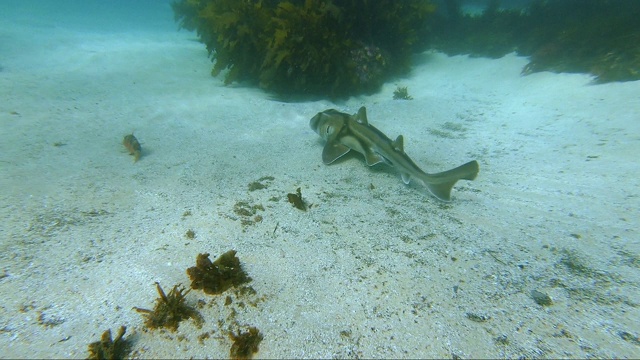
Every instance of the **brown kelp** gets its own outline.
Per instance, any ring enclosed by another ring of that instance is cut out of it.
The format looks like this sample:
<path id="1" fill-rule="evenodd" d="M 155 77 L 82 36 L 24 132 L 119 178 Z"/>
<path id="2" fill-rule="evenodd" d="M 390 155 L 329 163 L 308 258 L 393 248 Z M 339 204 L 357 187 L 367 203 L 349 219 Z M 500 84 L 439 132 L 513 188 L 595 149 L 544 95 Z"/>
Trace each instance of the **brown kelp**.
<path id="1" fill-rule="evenodd" d="M 443 0 L 447 4 L 432 22 L 432 47 L 451 55 L 460 54 L 497 58 L 514 51 L 521 55 L 530 57 L 530 62 L 522 69 L 524 75 L 542 71 L 594 74 L 596 82 L 640 80 L 640 20 L 640 2 L 633 0 L 570 0 L 556 1 L 538 0 L 523 9 L 502 9 L 498 0 L 492 0 L 481 15 L 463 14 L 458 0 Z"/>
<path id="2" fill-rule="evenodd" d="M 149 329 L 163 328 L 167 328 L 172 331 L 176 331 L 181 321 L 188 318 L 194 319 L 196 326 L 201 327 L 204 320 L 198 311 L 194 308 L 186 304 L 186 296 L 190 290 L 185 291 L 185 289 L 179 285 L 175 285 L 167 295 L 157 281 L 156 288 L 159 296 L 156 300 L 156 304 L 153 310 L 136 307 L 132 308 L 146 317 L 145 324 Z"/>
<path id="3" fill-rule="evenodd" d="M 288 1 L 266 0 L 241 1 L 233 0 L 179 0 L 172 3 L 176 19 L 182 28 L 195 30 L 215 63 L 211 74 L 217 75 L 226 69 L 225 82 L 246 81 L 257 84 L 262 88 L 282 94 L 306 94 L 340 96 L 376 90 L 390 75 L 409 70 L 412 52 L 425 46 L 428 18 L 436 9 L 429 0 L 376 0 L 295 0 Z"/>

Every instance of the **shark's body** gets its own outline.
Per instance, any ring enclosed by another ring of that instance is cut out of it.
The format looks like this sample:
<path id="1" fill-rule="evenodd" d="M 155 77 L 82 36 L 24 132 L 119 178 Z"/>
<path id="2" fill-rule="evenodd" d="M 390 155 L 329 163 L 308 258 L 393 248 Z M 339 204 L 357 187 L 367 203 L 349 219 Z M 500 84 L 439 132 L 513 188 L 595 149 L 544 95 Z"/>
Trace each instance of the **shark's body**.
<path id="1" fill-rule="evenodd" d="M 475 160 L 448 171 L 430 174 L 423 171 L 405 154 L 403 147 L 403 136 L 399 136 L 393 141 L 376 128 L 368 123 L 365 107 L 361 107 L 357 114 L 351 115 L 331 109 L 320 112 L 310 120 L 310 126 L 315 131 L 326 141 L 322 156 L 324 164 L 330 164 L 350 151 L 354 150 L 364 155 L 367 165 L 371 166 L 383 162 L 392 166 L 399 171 L 404 182 L 408 184 L 412 179 L 416 179 L 424 184 L 434 196 L 443 201 L 450 201 L 450 194 L 452 188 L 458 180 L 474 180 L 478 173 L 480 167 Z"/>

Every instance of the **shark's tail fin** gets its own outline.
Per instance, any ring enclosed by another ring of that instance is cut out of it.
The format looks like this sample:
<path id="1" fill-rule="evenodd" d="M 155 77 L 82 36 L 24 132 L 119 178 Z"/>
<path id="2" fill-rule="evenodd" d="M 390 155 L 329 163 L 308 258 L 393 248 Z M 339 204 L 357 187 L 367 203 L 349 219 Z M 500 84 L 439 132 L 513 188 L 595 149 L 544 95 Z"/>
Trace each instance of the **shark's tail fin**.
<path id="1" fill-rule="evenodd" d="M 439 173 L 429 174 L 424 174 L 421 179 L 430 192 L 439 199 L 445 201 L 450 201 L 451 190 L 458 180 L 474 180 L 479 172 L 479 166 L 478 162 L 474 160 L 453 169 Z"/>

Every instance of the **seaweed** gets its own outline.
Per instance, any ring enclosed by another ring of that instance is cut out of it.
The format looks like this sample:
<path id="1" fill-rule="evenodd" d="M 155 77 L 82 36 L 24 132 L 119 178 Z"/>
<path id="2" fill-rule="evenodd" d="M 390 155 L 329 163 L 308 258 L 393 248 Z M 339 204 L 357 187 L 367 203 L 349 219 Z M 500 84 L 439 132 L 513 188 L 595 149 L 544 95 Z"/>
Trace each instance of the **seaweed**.
<path id="1" fill-rule="evenodd" d="M 262 177 L 256 181 L 252 182 L 248 185 L 248 189 L 251 193 L 251 191 L 266 189 L 275 178 L 271 176 L 265 176 L 263 177 Z"/>
<path id="2" fill-rule="evenodd" d="M 125 136 L 122 143 L 129 152 L 130 154 L 134 156 L 134 162 L 136 162 L 140 159 L 142 151 L 141 146 L 139 142 L 136 137 L 132 134 L 130 134 Z"/>
<path id="3" fill-rule="evenodd" d="M 65 319 L 45 313 L 44 311 L 48 309 L 49 307 L 45 308 L 47 309 L 37 311 L 37 319 L 36 319 L 38 324 L 46 328 L 52 328 L 56 326 L 58 326 L 64 323 Z"/>
<path id="4" fill-rule="evenodd" d="M 538 305 L 543 306 L 549 306 L 553 305 L 553 302 L 550 296 L 547 294 L 534 289 L 535 290 L 531 290 L 530 295 L 531 297 Z"/>
<path id="5" fill-rule="evenodd" d="M 510 342 L 507 335 L 505 334 L 503 334 L 498 336 L 493 339 L 495 344 L 498 345 L 506 346 L 510 344 Z"/>
<path id="6" fill-rule="evenodd" d="M 135 307 L 133 309 L 140 313 L 143 313 L 146 318 L 145 325 L 149 328 L 153 329 L 160 328 L 167 328 L 172 331 L 176 331 L 181 321 L 188 318 L 193 318 L 197 327 L 201 327 L 204 320 L 198 311 L 185 303 L 185 297 L 190 291 L 180 287 L 180 285 L 175 285 L 167 295 L 165 293 L 158 282 L 156 282 L 157 291 L 160 297 L 156 301 L 156 305 L 153 310 Z"/>
<path id="7" fill-rule="evenodd" d="M 446 14 L 441 14 L 433 20 L 434 24 L 432 29 L 433 47 L 450 55 L 469 54 L 474 57 L 500 58 L 506 54 L 514 51 L 517 47 L 518 36 L 523 30 L 523 20 L 520 11 L 500 9 L 497 1 L 491 0 L 481 15 L 464 14 L 461 8 L 459 2 L 454 0 L 448 0 L 446 6 Z"/>
<path id="8" fill-rule="evenodd" d="M 296 188 L 296 193 L 288 193 L 287 196 L 289 202 L 296 208 L 303 211 L 306 211 L 308 207 L 305 201 L 303 200 L 300 187 Z"/>
<path id="9" fill-rule="evenodd" d="M 469 320 L 480 323 L 485 322 L 491 319 L 491 316 L 487 315 L 474 313 L 470 312 L 468 312 L 464 314 Z"/>
<path id="10" fill-rule="evenodd" d="M 212 263 L 207 253 L 197 255 L 196 266 L 188 268 L 186 271 L 191 280 L 191 289 L 201 289 L 207 294 L 220 294 L 228 289 L 248 282 L 252 280 L 243 269 L 234 249 L 223 254 Z"/>
<path id="11" fill-rule="evenodd" d="M 626 331 L 619 331 L 618 334 L 620 338 L 637 346 L 640 346 L 640 338 L 637 334 L 633 334 Z"/>
<path id="12" fill-rule="evenodd" d="M 118 330 L 116 337 L 112 340 L 111 330 L 106 330 L 102 335 L 100 341 L 95 342 L 88 344 L 88 350 L 89 354 L 88 359 L 121 359 L 128 355 L 130 348 L 130 342 L 123 338 L 126 331 L 126 326 L 121 326 Z"/>
<path id="13" fill-rule="evenodd" d="M 243 201 L 238 201 L 234 206 L 234 212 L 238 215 L 246 217 L 250 217 L 254 215 L 259 211 L 264 211 L 264 206 L 257 204 L 251 205 L 247 202 Z"/>
<path id="14" fill-rule="evenodd" d="M 261 215 L 256 212 L 260 211 L 264 211 L 265 209 L 263 205 L 259 204 L 250 205 L 247 201 L 238 201 L 234 206 L 234 214 L 241 216 L 241 225 L 246 226 L 253 225 L 262 221 L 263 219 L 262 215 Z"/>
<path id="15" fill-rule="evenodd" d="M 393 93 L 393 99 L 396 100 L 412 100 L 413 98 L 408 94 L 408 90 L 407 87 L 401 87 L 399 85 Z"/>
<path id="16" fill-rule="evenodd" d="M 539 24 L 529 38 L 527 48 L 523 47 L 521 54 L 531 55 L 531 61 L 523 70 L 523 75 L 541 71 L 592 73 L 596 78 L 596 82 L 640 80 L 640 24 L 637 20 L 640 15 L 640 3 L 632 0 L 605 1 L 593 0 L 568 0 L 557 3 L 537 3 L 528 15 Z"/>
<path id="17" fill-rule="evenodd" d="M 356 0 L 329 1 L 325 0 L 292 0 L 288 1 L 270 0 L 245 1 L 229 0 L 177 0 L 172 3 L 175 19 L 181 28 L 196 32 L 201 42 L 205 44 L 210 57 L 215 61 L 211 74 L 216 76 L 226 69 L 225 83 L 248 81 L 264 89 L 284 95 L 304 94 L 339 97 L 376 91 L 388 77 L 409 71 L 413 52 L 426 48 L 428 18 L 436 8 L 429 0 L 379 1 Z"/>
<path id="18" fill-rule="evenodd" d="M 511 52 L 530 57 L 529 63 L 522 68 L 522 75 L 543 71 L 574 73 L 589 73 L 595 76 L 595 83 L 640 80 L 640 24 L 637 20 L 640 16 L 640 2 L 633 0 L 594 0 L 534 1 L 527 7 L 519 10 L 500 8 L 498 0 L 492 0 L 480 16 L 463 14 L 457 0 L 447 0 L 446 12 L 442 12 L 432 20 L 432 47 L 451 55 L 460 54 L 497 58 Z"/>
<path id="19" fill-rule="evenodd" d="M 230 350 L 230 357 L 233 359 L 250 359 L 254 353 L 258 352 L 260 343 L 263 339 L 263 336 L 256 327 L 249 327 L 247 332 L 240 331 L 237 335 L 233 332 L 229 332 L 229 336 L 233 343 Z"/>

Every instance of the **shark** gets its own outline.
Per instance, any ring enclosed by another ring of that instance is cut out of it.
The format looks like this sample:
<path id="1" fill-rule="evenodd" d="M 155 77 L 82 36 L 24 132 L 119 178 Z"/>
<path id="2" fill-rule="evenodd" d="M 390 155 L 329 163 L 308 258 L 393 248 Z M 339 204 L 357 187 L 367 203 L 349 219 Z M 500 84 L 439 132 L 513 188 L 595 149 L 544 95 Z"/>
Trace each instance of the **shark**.
<path id="1" fill-rule="evenodd" d="M 413 180 L 420 182 L 438 199 L 447 202 L 451 200 L 451 191 L 454 185 L 460 180 L 474 180 L 479 172 L 479 163 L 474 160 L 452 169 L 436 173 L 425 173 L 404 151 L 404 140 L 401 134 L 394 141 L 368 122 L 366 109 L 363 105 L 357 113 L 352 115 L 331 109 L 320 112 L 310 120 L 310 127 L 326 141 L 322 154 L 323 163 L 329 165 L 353 150 L 363 155 L 367 165 L 371 166 L 382 163 L 390 165 L 399 172 L 405 184 L 409 184 Z"/>

